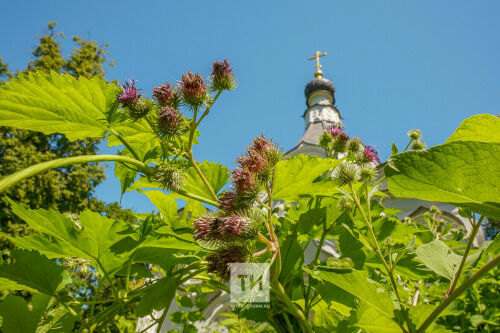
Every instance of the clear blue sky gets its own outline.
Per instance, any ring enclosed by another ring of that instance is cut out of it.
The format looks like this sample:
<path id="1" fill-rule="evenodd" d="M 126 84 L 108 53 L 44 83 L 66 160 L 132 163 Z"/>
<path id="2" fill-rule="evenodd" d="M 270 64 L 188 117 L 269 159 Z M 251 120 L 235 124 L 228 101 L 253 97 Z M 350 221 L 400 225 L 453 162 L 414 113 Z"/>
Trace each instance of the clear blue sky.
<path id="1" fill-rule="evenodd" d="M 147 93 L 158 84 L 179 79 L 181 74 L 189 69 L 207 74 L 213 60 L 227 58 L 232 64 L 238 77 L 239 87 L 236 91 L 224 94 L 211 114 L 201 126 L 201 142 L 195 150 L 198 159 L 218 161 L 232 168 L 235 160 L 252 138 L 262 133 L 273 137 L 287 150 L 295 145 L 303 132 L 304 86 L 313 76 L 313 63 L 306 60 L 316 49 L 329 52 L 322 60 L 325 76 L 333 81 L 337 89 L 337 105 L 343 117 L 347 132 L 377 146 L 384 160 L 389 156 L 392 140 L 400 146 L 407 144 L 406 131 L 412 128 L 421 128 L 429 145 L 441 144 L 465 117 L 480 113 L 500 114 L 500 1 L 188 1 L 32 1 L 2 1 L 0 27 L 0 55 L 15 69 L 24 68 L 30 59 L 30 51 L 36 44 L 36 36 L 46 32 L 46 24 L 53 19 L 59 22 L 57 29 L 66 34 L 64 53 L 71 52 L 71 36 L 78 35 L 104 43 L 110 43 L 111 59 L 116 60 L 116 66 L 108 70 L 108 78 L 122 81 L 132 76 L 139 80 L 139 86 Z M 97 198 L 115 202 L 119 197 L 119 184 L 108 167 L 108 180 L 97 188 Z M 127 193 L 122 204 L 138 211 L 150 211 L 154 208 L 142 194 Z"/>

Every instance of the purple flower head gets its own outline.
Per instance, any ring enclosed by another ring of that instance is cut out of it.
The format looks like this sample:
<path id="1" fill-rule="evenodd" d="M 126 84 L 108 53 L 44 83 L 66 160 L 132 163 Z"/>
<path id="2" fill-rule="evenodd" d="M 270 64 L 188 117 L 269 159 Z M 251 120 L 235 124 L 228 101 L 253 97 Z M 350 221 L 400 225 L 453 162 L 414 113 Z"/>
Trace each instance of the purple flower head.
<path id="1" fill-rule="evenodd" d="M 378 162 L 380 161 L 378 155 L 379 152 L 378 151 L 373 145 L 370 144 L 364 147 L 364 154 L 366 158 L 369 162 L 373 162 L 377 161 Z"/>
<path id="2" fill-rule="evenodd" d="M 122 90 L 119 94 L 117 99 L 119 103 L 120 103 L 125 107 L 130 107 L 136 105 L 142 95 L 136 87 L 135 84 L 136 81 L 133 79 L 125 81 L 125 86 L 121 85 Z"/>
<path id="3" fill-rule="evenodd" d="M 158 116 L 158 130 L 159 134 L 164 135 L 170 135 L 175 134 L 179 124 L 179 114 L 177 110 L 172 107 L 168 106 L 164 106 L 159 109 L 157 114 Z"/>
<path id="4" fill-rule="evenodd" d="M 213 221 L 211 226 L 213 239 L 230 240 L 234 240 L 235 237 L 246 237 L 251 226 L 249 218 L 232 215 L 232 216 L 215 217 Z"/>
<path id="5" fill-rule="evenodd" d="M 260 135 L 262 136 L 253 139 L 253 146 L 249 147 L 249 150 L 254 150 L 260 153 L 266 153 L 270 151 L 274 148 L 274 145 L 272 139 L 267 139 L 264 135 Z"/>
<path id="6" fill-rule="evenodd" d="M 161 106 L 171 105 L 172 103 L 171 102 L 174 97 L 174 91 L 172 90 L 169 82 L 166 83 L 166 84 L 158 86 L 153 88 L 153 96 L 156 100 Z"/>
<path id="7" fill-rule="evenodd" d="M 202 104 L 206 97 L 206 88 L 202 76 L 198 73 L 194 74 L 189 71 L 188 74 L 182 74 L 182 80 L 180 84 L 185 101 L 189 104 L 193 105 L 197 105 Z"/>
<path id="8" fill-rule="evenodd" d="M 236 195 L 234 192 L 230 191 L 225 191 L 220 194 L 220 195 L 218 199 L 219 207 L 223 210 L 227 212 L 233 211 L 235 207 L 236 201 L 235 203 L 236 197 L 235 199 Z"/>
<path id="9" fill-rule="evenodd" d="M 256 187 L 256 181 L 255 176 L 247 169 L 245 169 L 238 167 L 231 171 L 232 175 L 231 180 L 235 185 L 236 191 L 239 193 L 248 193 L 254 191 Z"/>
<path id="10" fill-rule="evenodd" d="M 222 61 L 218 60 L 213 63 L 212 68 L 212 75 L 215 77 L 226 77 L 230 75 L 232 71 L 232 69 L 230 65 L 227 60 L 228 59 L 224 59 L 224 61 Z"/>
<path id="11" fill-rule="evenodd" d="M 344 133 L 342 129 L 342 128 L 334 126 L 332 126 L 327 130 L 329 130 L 332 136 L 335 137 L 341 134 L 342 133 Z"/>
<path id="12" fill-rule="evenodd" d="M 249 151 L 248 153 L 240 157 L 236 160 L 236 162 L 241 164 L 242 168 L 254 173 L 260 173 L 264 171 L 266 169 L 268 164 L 266 158 L 260 154 L 254 151 Z"/>
<path id="13" fill-rule="evenodd" d="M 208 263 L 207 268 L 208 273 L 215 273 L 219 275 L 223 280 L 228 281 L 230 276 L 229 263 L 243 263 L 247 262 L 248 258 L 248 254 L 243 247 L 235 246 L 230 247 L 219 250 L 206 258 Z"/>
<path id="14" fill-rule="evenodd" d="M 199 218 L 193 223 L 194 228 L 194 232 L 193 236 L 195 240 L 207 240 L 210 238 L 211 234 L 211 229 L 212 217 L 210 216 L 203 216 Z"/>

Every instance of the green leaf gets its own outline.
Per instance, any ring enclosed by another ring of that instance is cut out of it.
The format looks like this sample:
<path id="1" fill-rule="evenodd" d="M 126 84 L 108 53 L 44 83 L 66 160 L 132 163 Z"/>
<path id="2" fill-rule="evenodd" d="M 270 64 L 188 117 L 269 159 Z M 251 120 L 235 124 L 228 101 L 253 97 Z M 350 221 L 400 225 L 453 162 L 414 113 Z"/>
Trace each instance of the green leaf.
<path id="1" fill-rule="evenodd" d="M 316 178 L 326 171 L 333 168 L 341 162 L 341 160 L 329 159 L 324 159 L 317 156 L 299 154 L 288 159 L 281 161 L 276 165 L 273 195 L 273 199 L 280 199 L 288 201 L 295 201 L 301 195 L 324 195 L 336 193 L 335 187 L 331 181 L 325 182 L 312 183 Z"/>
<path id="2" fill-rule="evenodd" d="M 0 312 L 2 319 L 2 324 L 1 326 L 2 332 L 15 333 L 35 333 L 39 322 L 44 314 L 46 309 L 48 306 L 51 299 L 51 296 L 40 294 L 35 294 L 31 299 L 30 306 L 24 298 L 19 296 L 7 295 L 0 304 Z"/>
<path id="3" fill-rule="evenodd" d="M 363 301 L 369 306 L 375 309 L 379 314 L 384 316 L 389 319 L 393 318 L 394 305 L 390 295 L 385 291 L 383 291 L 383 287 L 375 281 L 370 280 L 364 271 L 342 272 L 344 273 L 328 271 L 320 269 L 312 271 L 304 267 L 304 270 L 309 273 L 312 277 L 329 282 Z"/>
<path id="4" fill-rule="evenodd" d="M 379 333 L 401 333 L 402 331 L 395 321 L 388 318 L 384 316 L 380 316 L 376 309 L 367 304 L 366 302 L 362 301 L 359 306 L 356 312 L 354 325 L 363 329 L 368 332 Z"/>
<path id="5" fill-rule="evenodd" d="M 176 280 L 170 277 L 166 277 L 156 281 L 155 283 L 148 287 L 143 294 L 137 306 L 136 313 L 138 317 L 143 317 L 153 312 L 153 310 L 162 310 L 167 311 L 175 295 L 176 290 L 177 286 Z"/>
<path id="6" fill-rule="evenodd" d="M 63 74 L 38 72 L 25 75 L 19 75 L 17 79 L 13 79 L 0 88 L 0 125 L 14 127 L 42 132 L 46 134 L 57 133 L 65 134 L 70 141 L 91 137 L 100 137 L 104 136 L 117 108 L 116 97 L 117 88 L 114 83 L 106 84 L 104 80 L 95 77 L 89 80 L 81 76 L 78 80 L 68 74 Z"/>
<path id="7" fill-rule="evenodd" d="M 420 246 L 416 249 L 417 258 L 422 262 L 431 270 L 437 274 L 452 280 L 460 264 L 462 257 L 453 252 L 445 243 L 439 240 L 435 240 L 431 242 Z"/>
<path id="8" fill-rule="evenodd" d="M 200 168 L 216 194 L 225 186 L 229 179 L 229 172 L 228 168 L 220 164 L 213 162 L 205 161 L 201 164 L 198 163 Z M 199 176 L 194 167 L 190 167 L 187 172 L 187 174 L 182 190 L 211 200 L 212 196 Z M 182 195 L 176 194 L 176 197 L 186 199 Z"/>
<path id="9" fill-rule="evenodd" d="M 409 307 L 409 316 L 412 322 L 418 329 L 420 326 L 428 317 L 435 309 L 438 305 L 428 304 L 418 304 L 420 305 Z M 452 315 L 453 313 L 446 307 L 438 316 L 436 319 L 443 316 Z M 430 330 L 433 327 L 431 326 Z"/>
<path id="10" fill-rule="evenodd" d="M 500 118 L 489 114 L 482 114 L 480 115 L 475 115 L 464 120 L 446 142 L 447 143 L 455 141 L 476 141 L 487 142 L 500 143 Z"/>
<path id="11" fill-rule="evenodd" d="M 391 154 L 393 155 L 398 153 L 398 148 L 394 142 L 392 142 L 391 150 Z"/>
<path id="12" fill-rule="evenodd" d="M 35 291 L 50 295 L 55 295 L 58 290 L 65 285 L 71 282 L 71 279 L 63 267 L 58 265 L 51 260 L 33 251 L 19 250 L 12 251 L 12 258 L 16 261 L 10 264 L 4 263 L 0 265 L 0 290 L 22 290 Z"/>
<path id="13" fill-rule="evenodd" d="M 94 259 L 103 270 L 107 273 L 111 273 L 119 268 L 127 259 L 130 253 L 119 251 L 115 252 L 113 246 L 128 237 L 133 237 L 135 234 L 125 222 L 112 220 L 97 213 L 87 210 L 81 213 L 78 223 L 82 229 L 77 228 L 76 224 L 68 217 L 55 211 L 42 209 L 36 210 L 31 210 L 21 204 L 17 204 L 11 201 L 12 209 L 15 214 L 36 230 L 49 236 L 56 238 L 66 249 L 63 253 L 71 253 L 73 257 L 88 259 Z M 54 251 L 54 247 L 48 247 L 40 251 Z"/>
<path id="14" fill-rule="evenodd" d="M 41 234 L 19 237 L 13 237 L 8 234 L 1 234 L 1 236 L 6 238 L 15 244 L 19 248 L 31 250 L 35 250 L 46 256 L 47 258 L 52 259 L 57 258 L 74 257 L 75 254 L 72 252 L 71 248 L 69 248 L 62 242 L 57 239 L 49 237 L 45 235 Z"/>
<path id="15" fill-rule="evenodd" d="M 468 141 L 457 141 L 418 151 L 411 151 L 395 155 L 390 158 L 385 168 L 389 189 L 394 196 L 420 199 L 430 201 L 448 202 L 458 206 L 468 208 L 475 212 L 500 220 L 500 172 L 500 143 L 488 143 Z"/>
<path id="16" fill-rule="evenodd" d="M 125 193 L 128 188 L 132 185 L 138 173 L 138 171 L 134 170 L 129 167 L 126 166 L 122 163 L 115 163 L 115 177 L 116 177 L 120 180 L 121 188 L 121 197 Z"/>

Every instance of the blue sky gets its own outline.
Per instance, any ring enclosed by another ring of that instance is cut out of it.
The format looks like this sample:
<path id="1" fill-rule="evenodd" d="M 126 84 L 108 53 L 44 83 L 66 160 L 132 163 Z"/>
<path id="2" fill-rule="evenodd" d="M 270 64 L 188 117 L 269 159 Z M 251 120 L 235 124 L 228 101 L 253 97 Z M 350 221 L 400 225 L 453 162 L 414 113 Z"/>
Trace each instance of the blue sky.
<path id="1" fill-rule="evenodd" d="M 189 69 L 207 75 L 213 60 L 226 58 L 231 62 L 238 77 L 239 89 L 224 94 L 201 126 L 201 142 L 194 151 L 198 159 L 217 161 L 232 168 L 235 159 L 260 132 L 273 137 L 287 150 L 294 147 L 304 130 L 302 115 L 305 108 L 304 86 L 313 76 L 313 63 L 306 60 L 318 49 L 329 53 L 321 59 L 325 76 L 333 81 L 337 89 L 336 104 L 342 114 L 347 132 L 377 146 L 384 160 L 389 156 L 392 140 L 401 147 L 407 144 L 406 131 L 412 128 L 420 128 L 429 146 L 442 143 L 465 117 L 480 113 L 500 114 L 500 1 L 201 1 L 18 1 L 2 1 L 2 18 L 0 22 L 0 54 L 13 70 L 25 67 L 30 58 L 30 51 L 37 43 L 35 36 L 43 34 L 49 21 L 58 20 L 57 30 L 66 33 L 64 53 L 72 51 L 71 36 L 76 35 L 110 44 L 110 60 L 116 60 L 116 66 L 108 70 L 108 78 L 122 81 L 132 76 L 139 80 L 138 84 L 148 95 L 153 87 L 164 82 L 177 80 Z M 97 188 L 97 198 L 115 202 L 119 197 L 119 182 L 113 177 L 112 168 L 107 168 L 109 178 Z M 150 211 L 154 208 L 142 194 L 127 193 L 121 204 L 140 212 Z M 113 152 L 103 147 L 102 152 Z"/>

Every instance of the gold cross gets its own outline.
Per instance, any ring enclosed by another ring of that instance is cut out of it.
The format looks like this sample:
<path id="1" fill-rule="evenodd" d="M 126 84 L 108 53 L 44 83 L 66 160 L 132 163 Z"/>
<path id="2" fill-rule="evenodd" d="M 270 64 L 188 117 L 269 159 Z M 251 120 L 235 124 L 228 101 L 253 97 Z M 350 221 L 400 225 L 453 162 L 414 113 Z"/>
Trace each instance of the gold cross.
<path id="1" fill-rule="evenodd" d="M 316 51 L 313 56 L 313 57 L 308 58 L 308 60 L 316 60 L 316 66 L 315 64 L 316 70 L 316 71 L 314 75 L 316 77 L 321 77 L 323 76 L 323 72 L 321 70 L 322 65 L 320 65 L 319 58 L 327 55 L 327 52 L 321 53 L 320 51 Z"/>

